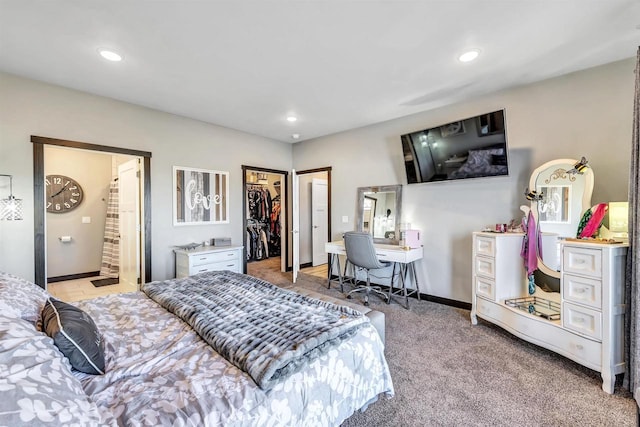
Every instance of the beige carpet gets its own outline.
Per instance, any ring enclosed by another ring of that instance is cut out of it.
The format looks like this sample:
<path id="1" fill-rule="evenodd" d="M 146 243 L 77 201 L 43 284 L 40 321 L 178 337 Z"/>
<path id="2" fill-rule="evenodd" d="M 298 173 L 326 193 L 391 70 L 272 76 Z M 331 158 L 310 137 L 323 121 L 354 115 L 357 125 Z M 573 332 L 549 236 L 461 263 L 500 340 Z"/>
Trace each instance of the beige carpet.
<path id="1" fill-rule="evenodd" d="M 601 379 L 599 374 L 556 354 L 521 340 L 493 325 L 482 321 L 476 326 L 471 325 L 468 311 L 434 303 L 412 299 L 410 310 L 406 310 L 396 302 L 388 305 L 372 295 L 371 308 L 383 311 L 386 316 L 386 354 L 397 394 L 391 399 L 382 398 L 362 413 L 358 412 L 344 422 L 343 427 L 375 426 L 634 426 L 636 422 L 635 402 L 626 391 L 617 386 L 614 395 L 607 395 L 601 388 Z M 341 298 L 339 289 L 326 290 L 326 280 L 301 273 L 296 285 Z M 291 274 L 257 269 L 257 274 L 283 287 L 292 287 Z"/>

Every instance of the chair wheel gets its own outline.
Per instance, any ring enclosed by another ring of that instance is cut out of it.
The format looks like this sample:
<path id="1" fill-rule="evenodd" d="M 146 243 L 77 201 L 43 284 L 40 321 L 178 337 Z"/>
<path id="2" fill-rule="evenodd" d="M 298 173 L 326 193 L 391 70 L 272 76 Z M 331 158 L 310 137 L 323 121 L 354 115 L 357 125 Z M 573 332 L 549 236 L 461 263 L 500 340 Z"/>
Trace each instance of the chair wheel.
<path id="1" fill-rule="evenodd" d="M 369 306 L 369 302 L 367 300 L 366 302 L 365 300 L 364 305 L 368 307 Z"/>
<path id="2" fill-rule="evenodd" d="M 347 295 L 346 298 L 348 299 L 352 299 L 352 296 L 351 295 Z"/>

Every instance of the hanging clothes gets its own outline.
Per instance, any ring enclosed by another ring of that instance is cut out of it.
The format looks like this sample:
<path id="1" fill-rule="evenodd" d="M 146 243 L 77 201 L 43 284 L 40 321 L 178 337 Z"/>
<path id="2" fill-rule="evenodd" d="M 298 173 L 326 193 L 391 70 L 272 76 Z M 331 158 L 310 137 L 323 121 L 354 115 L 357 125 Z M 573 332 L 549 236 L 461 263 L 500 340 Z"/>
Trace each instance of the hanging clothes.
<path id="1" fill-rule="evenodd" d="M 247 229 L 247 261 L 265 259 L 271 256 L 279 256 L 281 252 L 280 247 L 281 234 L 280 217 L 280 196 L 278 195 L 272 198 L 271 194 L 265 186 L 258 184 L 247 184 L 247 206 L 248 210 Z"/>
<path id="2" fill-rule="evenodd" d="M 538 266 L 538 256 L 542 257 L 542 250 L 541 237 L 533 214 L 530 210 L 526 221 L 523 221 L 523 228 L 525 232 L 520 256 L 524 259 L 524 266 L 527 272 L 528 284 L 528 291 L 530 295 L 535 294 L 535 286 L 534 273 Z"/>
<path id="3" fill-rule="evenodd" d="M 104 232 L 102 258 L 100 272 L 100 276 L 104 276 L 108 278 L 119 278 L 119 228 L 118 197 L 118 183 L 116 178 L 110 184 Z"/>

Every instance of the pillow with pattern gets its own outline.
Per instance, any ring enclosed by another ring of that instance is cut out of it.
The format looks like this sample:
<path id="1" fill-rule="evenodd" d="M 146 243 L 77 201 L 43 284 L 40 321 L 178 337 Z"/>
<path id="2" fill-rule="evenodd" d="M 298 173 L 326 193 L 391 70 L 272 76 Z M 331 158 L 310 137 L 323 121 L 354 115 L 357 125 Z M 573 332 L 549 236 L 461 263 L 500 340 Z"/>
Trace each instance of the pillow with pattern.
<path id="1" fill-rule="evenodd" d="M 34 283 L 8 273 L 0 272 L 0 312 L 8 316 L 20 318 L 29 321 L 35 325 L 40 319 L 40 314 L 49 295 L 46 291 Z"/>
<path id="2" fill-rule="evenodd" d="M 42 327 L 44 332 L 53 339 L 56 346 L 69 360 L 73 368 L 81 372 L 96 375 L 105 373 L 105 362 L 102 338 L 94 322 L 88 314 L 75 306 L 49 297 L 42 312 Z"/>
<path id="3" fill-rule="evenodd" d="M 13 426 L 24 425 L 47 425 L 56 426 L 69 425 L 96 426 L 104 424 L 96 404 L 85 393 L 80 382 L 72 373 L 68 362 L 53 344 L 51 338 L 36 330 L 33 324 L 21 319 L 0 314 L 0 388 L 2 395 L 0 402 L 0 424 Z"/>

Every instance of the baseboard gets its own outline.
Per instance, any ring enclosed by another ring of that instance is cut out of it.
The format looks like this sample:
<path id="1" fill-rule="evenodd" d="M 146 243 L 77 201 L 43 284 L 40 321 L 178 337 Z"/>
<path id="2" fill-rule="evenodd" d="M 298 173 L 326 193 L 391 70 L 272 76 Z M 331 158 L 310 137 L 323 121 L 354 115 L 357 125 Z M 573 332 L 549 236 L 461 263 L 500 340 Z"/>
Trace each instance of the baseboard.
<path id="1" fill-rule="evenodd" d="M 47 283 L 52 283 L 64 281 L 71 280 L 86 278 L 91 277 L 95 277 L 100 275 L 100 271 L 92 271 L 94 272 L 89 272 L 69 275 L 59 276 L 47 278 Z"/>
<path id="2" fill-rule="evenodd" d="M 464 302 L 460 301 L 436 296 L 428 294 L 420 293 L 420 299 L 444 305 L 450 306 L 467 310 L 471 310 L 472 306 L 471 303 Z M 387 293 L 390 286 L 386 285 L 374 284 L 379 287 Z M 339 280 L 339 276 L 335 275 L 331 275 L 331 280 L 336 282 Z M 417 300 L 417 294 L 415 293 L 409 296 Z M 393 290 L 394 293 L 402 290 L 394 287 Z"/>

